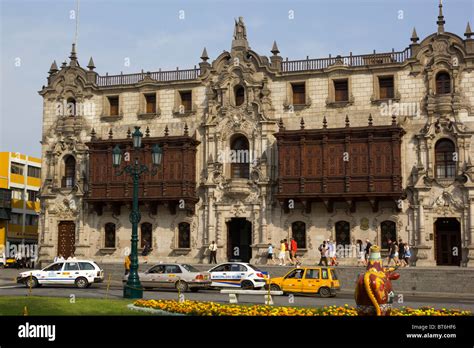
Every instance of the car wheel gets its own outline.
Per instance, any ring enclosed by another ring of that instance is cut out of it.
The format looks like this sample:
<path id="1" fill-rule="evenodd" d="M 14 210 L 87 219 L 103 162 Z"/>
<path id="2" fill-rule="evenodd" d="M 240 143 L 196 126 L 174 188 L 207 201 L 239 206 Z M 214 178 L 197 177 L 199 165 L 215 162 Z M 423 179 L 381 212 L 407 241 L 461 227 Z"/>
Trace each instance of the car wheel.
<path id="1" fill-rule="evenodd" d="M 254 288 L 254 286 L 252 282 L 248 280 L 244 280 L 241 284 L 241 288 L 245 290 L 253 290 Z"/>
<path id="2" fill-rule="evenodd" d="M 191 290 L 190 288 L 191 292 L 198 292 L 199 290 L 199 288 L 191 288 Z"/>
<path id="3" fill-rule="evenodd" d="M 34 288 L 38 286 L 38 281 L 36 277 L 28 277 L 26 281 L 25 280 L 25 285 L 28 287 Z"/>
<path id="4" fill-rule="evenodd" d="M 281 288 L 276 284 L 271 284 L 270 287 L 270 291 L 281 291 Z"/>
<path id="5" fill-rule="evenodd" d="M 319 289 L 319 293 L 321 297 L 325 298 L 330 297 L 331 293 L 330 294 L 330 289 L 326 287 L 322 287 Z"/>
<path id="6" fill-rule="evenodd" d="M 89 283 L 86 278 L 82 277 L 80 277 L 75 280 L 75 285 L 79 288 L 84 288 L 88 287 Z"/>
<path id="7" fill-rule="evenodd" d="M 188 284 L 184 281 L 180 280 L 176 282 L 175 287 L 178 291 L 182 292 L 186 292 L 188 289 Z"/>

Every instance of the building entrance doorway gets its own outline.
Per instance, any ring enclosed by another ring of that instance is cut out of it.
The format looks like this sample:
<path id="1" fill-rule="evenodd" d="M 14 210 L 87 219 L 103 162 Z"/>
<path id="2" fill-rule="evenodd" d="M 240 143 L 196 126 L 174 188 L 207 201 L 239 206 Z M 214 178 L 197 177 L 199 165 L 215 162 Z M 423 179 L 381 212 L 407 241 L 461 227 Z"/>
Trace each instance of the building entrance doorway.
<path id="1" fill-rule="evenodd" d="M 227 239 L 227 256 L 229 261 L 249 262 L 252 256 L 251 254 L 252 252 L 250 245 L 251 245 L 251 233 L 252 228 L 251 223 L 244 218 L 233 218 L 227 222 L 227 228 L 228 232 Z"/>
<path id="2" fill-rule="evenodd" d="M 461 248 L 461 233 L 460 224 L 458 220 L 454 218 L 438 218 L 435 223 L 435 241 L 436 259 L 437 265 L 441 265 L 460 266 L 462 249 Z"/>

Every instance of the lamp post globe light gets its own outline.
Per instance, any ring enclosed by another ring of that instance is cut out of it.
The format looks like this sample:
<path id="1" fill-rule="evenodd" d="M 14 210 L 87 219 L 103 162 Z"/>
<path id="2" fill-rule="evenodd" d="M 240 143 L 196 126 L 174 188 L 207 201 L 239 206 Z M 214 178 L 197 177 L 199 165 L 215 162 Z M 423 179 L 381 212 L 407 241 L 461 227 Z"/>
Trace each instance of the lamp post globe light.
<path id="1" fill-rule="evenodd" d="M 127 282 L 124 286 L 123 298 L 143 298 L 143 289 L 140 282 L 138 274 L 138 224 L 141 218 L 138 201 L 139 179 L 142 173 L 151 172 L 151 175 L 156 175 L 158 166 L 161 165 L 163 150 L 157 143 L 152 146 L 152 168 L 151 170 L 145 165 L 139 163 L 138 156 L 135 156 L 133 164 L 128 164 L 123 169 L 118 170 L 121 164 L 122 156 L 122 151 L 118 145 L 115 146 L 112 152 L 113 165 L 117 171 L 115 175 L 121 175 L 125 173 L 129 174 L 132 178 L 133 182 L 133 188 L 132 209 L 129 218 L 132 225 L 131 252 L 130 256 L 131 260 L 130 271 Z M 140 127 L 136 126 L 132 138 L 134 151 L 136 155 L 142 146 L 142 139 L 143 135 L 140 131 Z"/>

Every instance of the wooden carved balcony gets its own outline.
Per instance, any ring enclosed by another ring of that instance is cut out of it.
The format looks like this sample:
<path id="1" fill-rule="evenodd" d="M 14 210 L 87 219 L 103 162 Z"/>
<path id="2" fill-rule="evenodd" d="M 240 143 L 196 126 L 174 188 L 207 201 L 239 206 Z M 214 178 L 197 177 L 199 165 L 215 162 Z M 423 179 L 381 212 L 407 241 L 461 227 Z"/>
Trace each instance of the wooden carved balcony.
<path id="1" fill-rule="evenodd" d="M 102 207 L 106 205 L 110 206 L 116 214 L 120 213 L 120 206 L 127 205 L 129 209 L 132 201 L 133 188 L 132 177 L 128 174 L 116 175 L 117 170 L 112 166 L 112 149 L 117 143 L 121 148 L 124 154 L 120 169 L 134 161 L 137 156 L 140 164 L 147 165 L 150 170 L 152 166 L 151 147 L 155 144 L 160 144 L 163 149 L 162 165 L 158 167 L 157 174 L 153 176 L 148 172 L 141 175 L 139 185 L 139 203 L 147 206 L 152 214 L 156 214 L 158 204 L 165 204 L 173 214 L 178 208 L 194 212 L 194 206 L 198 200 L 196 193 L 196 153 L 199 142 L 193 138 L 186 135 L 184 136 L 144 137 L 142 141 L 142 148 L 138 153 L 134 153 L 131 139 L 119 139 L 93 140 L 86 144 L 89 149 L 89 174 L 88 191 L 86 195 L 86 199 L 98 214 L 102 214 Z M 129 156 L 129 162 L 127 162 L 127 152 Z"/>
<path id="2" fill-rule="evenodd" d="M 323 202 L 328 210 L 332 210 L 334 201 L 345 201 L 354 212 L 356 201 L 366 201 L 370 202 L 374 211 L 378 210 L 378 201 L 383 200 L 397 200 L 403 196 L 401 184 L 401 138 L 404 133 L 403 129 L 394 124 L 390 126 L 376 126 L 312 129 L 286 130 L 282 126 L 276 135 L 279 158 L 279 172 L 277 198 L 286 211 L 289 199 L 301 202 L 309 213 L 311 207 L 311 203 L 317 201 Z"/>

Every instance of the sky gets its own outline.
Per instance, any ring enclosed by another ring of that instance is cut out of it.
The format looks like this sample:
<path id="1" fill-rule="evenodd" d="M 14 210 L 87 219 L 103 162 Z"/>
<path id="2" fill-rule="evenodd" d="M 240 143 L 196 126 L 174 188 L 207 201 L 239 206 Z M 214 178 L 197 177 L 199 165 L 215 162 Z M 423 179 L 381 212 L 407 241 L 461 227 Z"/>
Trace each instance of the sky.
<path id="1" fill-rule="evenodd" d="M 437 30 L 438 0 L 241 0 L 237 1 L 211 0 L 80 0 L 78 15 L 76 10 L 77 0 L 0 0 L 0 151 L 11 151 L 41 157 L 42 97 L 37 93 L 47 81 L 48 71 L 54 59 L 59 65 L 69 56 L 78 18 L 77 52 L 80 64 L 85 67 L 92 55 L 99 75 L 150 71 L 192 68 L 199 63 L 202 50 L 205 46 L 212 61 L 224 50 L 230 50 L 234 26 L 234 18 L 243 17 L 247 28 L 247 37 L 251 48 L 261 55 L 269 56 L 273 41 L 277 41 L 281 56 L 290 60 L 326 57 L 330 54 L 335 55 L 362 54 L 405 49 L 410 43 L 410 38 L 414 25 L 421 40 Z M 474 30 L 474 0 L 444 0 L 445 30 L 463 37 L 468 20 Z"/>

